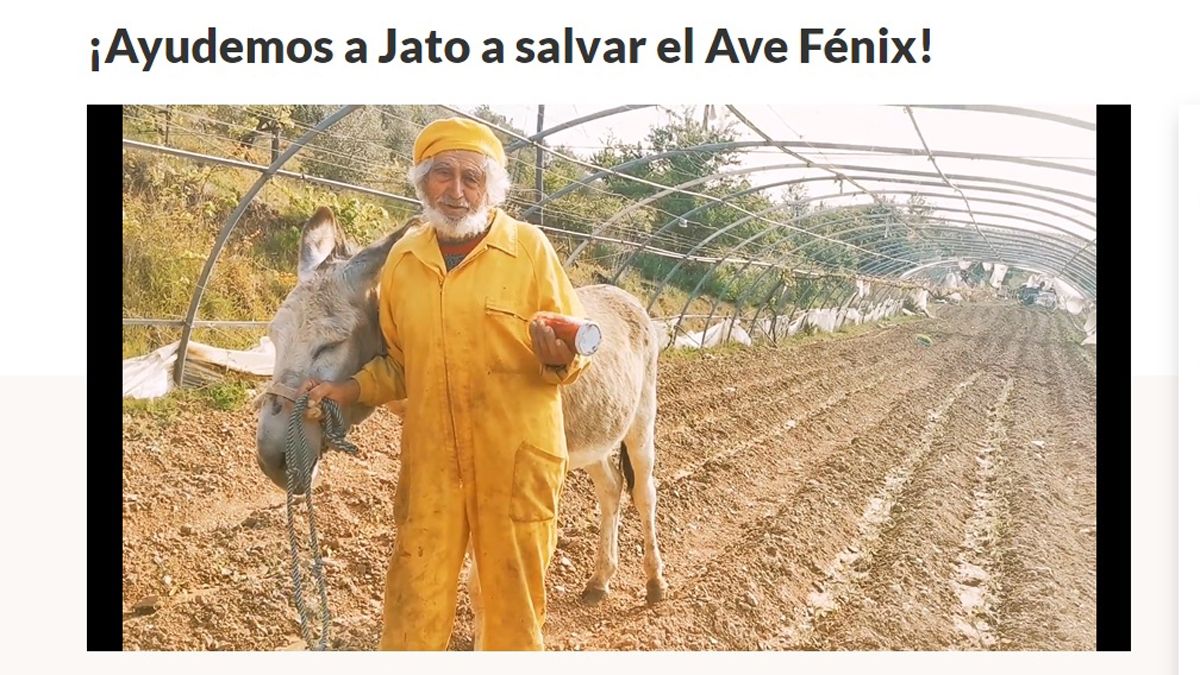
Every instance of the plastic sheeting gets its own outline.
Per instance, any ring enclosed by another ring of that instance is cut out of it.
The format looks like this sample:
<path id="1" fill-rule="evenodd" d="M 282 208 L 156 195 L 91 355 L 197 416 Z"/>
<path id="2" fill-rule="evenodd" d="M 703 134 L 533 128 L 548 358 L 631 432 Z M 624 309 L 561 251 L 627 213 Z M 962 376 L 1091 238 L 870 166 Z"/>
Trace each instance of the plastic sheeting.
<path id="1" fill-rule="evenodd" d="M 989 285 L 995 289 L 1000 289 L 1003 284 L 1004 279 L 1008 271 L 1008 266 L 1000 263 L 997 263 L 991 266 L 991 275 L 989 281 Z"/>
<path id="2" fill-rule="evenodd" d="M 1095 345 L 1096 343 L 1096 310 L 1093 306 L 1089 311 L 1084 327 L 1086 336 L 1081 344 L 1088 345 L 1088 344 Z"/>
<path id="3" fill-rule="evenodd" d="M 1052 285 L 1058 297 L 1058 307 L 1065 310 L 1074 315 L 1080 314 L 1086 309 L 1087 301 L 1084 296 L 1075 290 L 1060 279 L 1056 278 L 1052 280 Z"/>
<path id="4" fill-rule="evenodd" d="M 947 271 L 939 280 L 938 284 L 940 289 L 955 289 L 963 285 L 958 274 L 952 271 Z"/>
<path id="5" fill-rule="evenodd" d="M 224 349 L 196 342 L 189 342 L 185 364 L 191 372 L 199 372 L 203 378 L 205 371 L 230 370 L 268 378 L 273 374 L 275 355 L 275 349 L 269 338 L 264 336 L 255 348 L 243 351 Z M 179 343 L 174 342 L 145 355 L 123 360 L 123 397 L 139 399 L 158 398 L 170 392 L 175 386 L 173 375 Z"/>
<path id="6" fill-rule="evenodd" d="M 734 342 L 745 345 L 751 345 L 751 337 L 741 325 L 741 320 L 734 321 L 730 326 L 730 320 L 727 319 L 702 331 L 698 331 L 677 335 L 673 347 L 677 349 L 695 349 L 715 347 L 725 342 Z"/>
<path id="7" fill-rule="evenodd" d="M 928 290 L 924 289 L 914 289 L 908 295 L 905 301 L 905 305 L 912 309 L 913 311 L 929 315 L 928 309 L 928 305 L 930 294 Z"/>
<path id="8" fill-rule="evenodd" d="M 856 278 L 855 282 L 856 288 L 856 294 L 853 301 L 859 301 L 864 300 L 870 295 L 871 289 L 870 282 L 860 278 Z"/>
<path id="9" fill-rule="evenodd" d="M 680 320 L 676 318 L 667 320 L 659 319 L 652 321 L 652 326 L 657 338 L 657 342 L 659 350 L 665 349 L 670 340 L 671 334 Z"/>
<path id="10" fill-rule="evenodd" d="M 1057 297 L 1057 307 L 1066 311 L 1073 315 L 1078 315 L 1085 311 L 1089 304 L 1087 299 L 1070 285 L 1056 277 L 1052 278 L 1035 274 L 1031 274 L 1023 285 L 1027 287 L 1036 287 L 1044 283 L 1047 289 L 1052 289 Z"/>

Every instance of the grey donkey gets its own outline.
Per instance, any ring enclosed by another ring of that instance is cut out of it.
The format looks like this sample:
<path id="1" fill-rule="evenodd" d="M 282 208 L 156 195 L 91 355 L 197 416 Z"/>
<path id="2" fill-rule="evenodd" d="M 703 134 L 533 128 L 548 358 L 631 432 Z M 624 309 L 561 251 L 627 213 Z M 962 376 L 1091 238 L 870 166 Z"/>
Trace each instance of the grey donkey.
<path id="1" fill-rule="evenodd" d="M 600 325 L 604 341 L 589 367 L 573 384 L 563 386 L 562 397 L 570 470 L 583 468 L 593 481 L 600 508 L 599 533 L 595 569 L 582 594 L 583 602 L 596 603 L 607 597 L 611 579 L 617 568 L 619 511 L 622 489 L 628 488 L 641 519 L 648 604 L 663 600 L 667 590 L 657 538 L 654 434 L 657 408 L 656 389 L 659 348 L 649 315 L 635 297 L 612 285 L 590 285 L 576 289 L 589 317 Z M 385 351 L 378 316 L 378 274 L 392 246 L 419 224 L 414 219 L 364 249 L 349 241 L 330 210 L 321 206 L 304 226 L 299 249 L 298 282 L 285 299 L 270 324 L 268 334 L 276 349 L 273 382 L 258 402 L 258 465 L 277 486 L 287 489 L 284 444 L 296 390 L 306 379 L 345 380 L 373 357 Z M 311 448 L 324 445 L 318 421 L 305 418 L 303 432 Z M 343 411 L 347 424 L 358 424 L 375 409 L 355 404 Z M 478 583 L 472 564 L 470 586 L 473 606 L 478 608 Z M 403 416 L 403 401 L 386 406 L 394 413 Z M 476 615 L 476 644 L 481 623 Z"/>

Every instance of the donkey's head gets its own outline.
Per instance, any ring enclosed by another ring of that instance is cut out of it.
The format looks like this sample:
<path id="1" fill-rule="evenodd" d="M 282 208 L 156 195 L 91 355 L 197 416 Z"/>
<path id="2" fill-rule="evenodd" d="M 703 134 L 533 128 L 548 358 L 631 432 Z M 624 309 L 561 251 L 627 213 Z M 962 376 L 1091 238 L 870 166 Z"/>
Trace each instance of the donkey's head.
<path id="1" fill-rule="evenodd" d="M 321 206 L 304 226 L 299 249 L 298 282 L 285 299 L 269 326 L 269 336 L 276 350 L 273 379 L 267 393 L 260 399 L 257 438 L 259 468 L 277 485 L 286 490 L 285 440 L 297 390 L 307 378 L 338 381 L 349 377 L 371 358 L 385 351 L 378 321 L 377 286 L 379 272 L 392 246 L 407 232 L 407 224 L 364 249 L 349 241 L 329 209 Z M 325 449 L 319 421 L 304 418 L 303 434 L 310 447 Z M 374 409 L 356 404 L 343 411 L 348 424 L 356 424 L 367 417 Z"/>

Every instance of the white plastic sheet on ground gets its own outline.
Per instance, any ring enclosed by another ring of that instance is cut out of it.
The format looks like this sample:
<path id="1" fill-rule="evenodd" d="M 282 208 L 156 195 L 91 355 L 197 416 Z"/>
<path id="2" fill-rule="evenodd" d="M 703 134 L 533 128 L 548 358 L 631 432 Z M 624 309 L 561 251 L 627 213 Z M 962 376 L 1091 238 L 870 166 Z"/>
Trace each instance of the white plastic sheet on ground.
<path id="1" fill-rule="evenodd" d="M 1056 276 L 1052 278 L 1036 274 L 1031 274 L 1023 285 L 1027 287 L 1036 287 L 1045 282 L 1047 289 L 1052 289 L 1057 297 L 1057 306 L 1073 315 L 1080 315 L 1088 307 L 1088 300 L 1072 286 Z"/>
<path id="2" fill-rule="evenodd" d="M 860 278 L 856 278 L 855 282 L 856 286 L 856 293 L 853 301 L 858 301 L 865 300 L 870 295 L 871 289 L 870 282 Z"/>
<path id="3" fill-rule="evenodd" d="M 992 266 L 989 283 L 992 288 L 999 289 L 1002 285 L 1008 270 L 1008 266 L 1000 263 L 997 263 Z"/>
<path id="4" fill-rule="evenodd" d="M 1058 278 L 1052 280 L 1051 284 L 1058 298 L 1058 306 L 1067 311 L 1073 315 L 1077 315 L 1083 312 L 1087 305 L 1087 301 L 1082 294 Z"/>
<path id="5" fill-rule="evenodd" d="M 1096 310 L 1094 307 L 1089 310 L 1087 318 L 1085 322 L 1084 328 L 1086 336 L 1081 344 L 1088 345 L 1088 344 L 1095 345 L 1096 343 Z"/>
<path id="6" fill-rule="evenodd" d="M 143 356 L 123 360 L 123 397 L 139 399 L 148 399 L 160 397 L 170 392 L 174 387 L 173 374 L 179 343 L 174 342 Z M 243 351 L 218 348 L 201 343 L 190 342 L 187 351 L 187 362 L 198 367 L 219 368 L 260 376 L 272 376 L 276 351 L 268 337 L 263 336 L 255 348 Z"/>
<path id="7" fill-rule="evenodd" d="M 914 311 L 928 315 L 929 292 L 925 289 L 913 289 L 908 295 L 905 303 L 910 305 Z"/>

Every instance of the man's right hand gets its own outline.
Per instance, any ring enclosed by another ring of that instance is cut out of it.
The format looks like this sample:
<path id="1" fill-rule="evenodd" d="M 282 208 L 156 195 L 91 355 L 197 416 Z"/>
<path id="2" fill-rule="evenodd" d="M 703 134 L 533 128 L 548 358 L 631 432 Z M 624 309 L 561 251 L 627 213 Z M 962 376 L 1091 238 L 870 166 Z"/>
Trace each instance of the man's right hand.
<path id="1" fill-rule="evenodd" d="M 344 408 L 358 401 L 360 394 L 360 388 L 358 382 L 352 378 L 339 382 L 320 381 L 313 379 L 305 381 L 298 392 L 302 395 L 308 393 L 308 408 L 314 408 L 320 405 L 322 400 L 328 398 Z"/>

